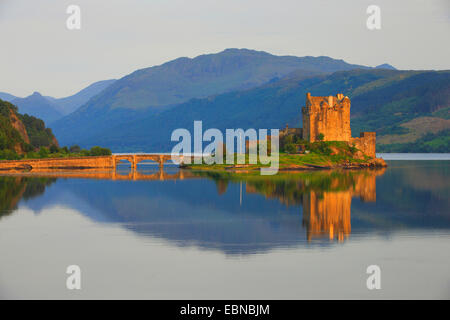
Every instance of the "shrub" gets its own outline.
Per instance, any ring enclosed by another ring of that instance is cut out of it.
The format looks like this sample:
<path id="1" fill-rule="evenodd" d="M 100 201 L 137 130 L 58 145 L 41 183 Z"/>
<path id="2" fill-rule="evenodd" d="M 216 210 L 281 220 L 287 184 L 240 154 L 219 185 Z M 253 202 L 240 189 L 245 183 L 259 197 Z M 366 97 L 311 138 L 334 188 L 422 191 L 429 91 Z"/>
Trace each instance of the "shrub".
<path id="1" fill-rule="evenodd" d="M 81 148 L 77 145 L 72 145 L 69 149 L 70 153 L 79 153 L 81 150 Z"/>
<path id="2" fill-rule="evenodd" d="M 20 158 L 18 154 L 12 150 L 4 149 L 6 150 L 0 150 L 0 159 L 5 160 L 16 160 Z"/>
<path id="3" fill-rule="evenodd" d="M 331 148 L 329 146 L 326 142 L 322 141 L 318 141 L 311 144 L 310 145 L 310 150 L 313 152 L 320 154 L 326 155 L 330 155 L 332 152 Z"/>
<path id="4" fill-rule="evenodd" d="M 297 153 L 296 152 L 296 146 L 294 144 L 290 143 L 286 145 L 285 148 L 285 152 L 291 154 Z"/>
<path id="5" fill-rule="evenodd" d="M 59 150 L 59 148 L 54 144 L 52 144 L 49 149 L 50 153 L 57 153 Z"/>
<path id="6" fill-rule="evenodd" d="M 39 157 L 42 158 L 47 158 L 49 154 L 49 150 L 45 147 L 41 147 L 39 150 Z"/>
<path id="7" fill-rule="evenodd" d="M 104 148 L 97 146 L 95 146 L 91 148 L 89 153 L 90 153 L 91 156 L 101 156 L 110 155 L 112 154 L 109 148 Z"/>
<path id="8" fill-rule="evenodd" d="M 38 153 L 34 151 L 32 151 L 28 152 L 25 156 L 25 158 L 30 159 L 35 159 L 40 157 L 39 153 Z"/>
<path id="9" fill-rule="evenodd" d="M 61 148 L 60 149 L 59 151 L 64 154 L 66 154 L 70 153 L 70 152 L 67 146 L 65 146 Z"/>

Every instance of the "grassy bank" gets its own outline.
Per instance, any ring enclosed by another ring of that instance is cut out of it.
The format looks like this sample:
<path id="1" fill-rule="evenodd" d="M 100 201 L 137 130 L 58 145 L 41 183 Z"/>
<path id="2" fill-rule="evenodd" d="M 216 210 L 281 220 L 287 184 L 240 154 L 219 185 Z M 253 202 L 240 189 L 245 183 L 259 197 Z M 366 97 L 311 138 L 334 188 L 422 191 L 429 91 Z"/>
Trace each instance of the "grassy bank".
<path id="1" fill-rule="evenodd" d="M 337 168 L 380 167 L 385 166 L 384 162 L 380 159 L 373 159 L 367 156 L 363 155 L 360 151 L 344 142 L 330 141 L 320 141 L 312 144 L 306 153 L 298 154 L 294 154 L 283 152 L 279 152 L 278 163 L 279 171 L 320 169 Z M 271 164 L 264 164 L 258 161 L 253 164 L 249 163 L 249 157 L 247 153 L 245 159 L 245 163 L 241 164 L 237 164 L 237 154 L 234 155 L 235 160 L 233 164 L 226 163 L 225 158 L 222 164 L 208 164 L 204 163 L 200 164 L 187 164 L 183 167 L 194 170 L 219 171 L 231 170 L 236 171 L 249 171 L 256 170 L 263 167 L 269 167 Z"/>

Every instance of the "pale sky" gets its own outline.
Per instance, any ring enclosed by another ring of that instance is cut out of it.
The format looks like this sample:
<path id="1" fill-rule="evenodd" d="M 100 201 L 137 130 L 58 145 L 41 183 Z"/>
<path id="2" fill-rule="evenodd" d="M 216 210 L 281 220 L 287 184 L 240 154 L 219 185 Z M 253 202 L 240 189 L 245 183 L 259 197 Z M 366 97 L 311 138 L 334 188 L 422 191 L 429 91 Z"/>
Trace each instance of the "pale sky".
<path id="1" fill-rule="evenodd" d="M 246 48 L 266 51 L 276 55 L 317 56 L 325 55 L 352 63 L 374 66 L 384 63 L 389 63 L 400 69 L 450 69 L 450 1 L 445 0 L 270 0 L 32 0 L 0 0 L 0 91 L 19 96 L 26 96 L 35 91 L 55 97 L 71 95 L 95 81 L 122 77 L 138 69 L 160 64 L 181 56 L 194 57 L 201 54 L 218 52 L 228 48 Z M 67 15 L 66 10 L 71 3 L 81 7 L 81 30 L 68 30 L 66 26 Z M 381 7 L 381 30 L 368 30 L 366 26 L 367 15 L 366 10 L 371 3 Z"/>

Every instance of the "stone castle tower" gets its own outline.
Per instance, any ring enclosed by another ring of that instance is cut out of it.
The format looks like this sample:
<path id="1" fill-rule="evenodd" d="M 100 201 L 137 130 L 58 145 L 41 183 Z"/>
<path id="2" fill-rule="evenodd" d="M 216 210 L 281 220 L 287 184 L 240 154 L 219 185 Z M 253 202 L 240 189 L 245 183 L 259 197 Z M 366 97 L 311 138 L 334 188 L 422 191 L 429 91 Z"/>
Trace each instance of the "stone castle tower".
<path id="1" fill-rule="evenodd" d="M 303 124 L 302 133 L 302 138 L 310 142 L 314 142 L 318 140 L 319 135 L 323 135 L 323 141 L 345 141 L 354 146 L 370 157 L 375 158 L 376 154 L 375 148 L 376 142 L 376 136 L 375 132 L 361 132 L 359 138 L 352 138 L 350 124 L 350 99 L 342 94 L 338 94 L 335 96 L 318 96 L 314 97 L 307 93 L 306 98 L 306 105 L 302 109 Z"/>
<path id="2" fill-rule="evenodd" d="M 306 101 L 306 106 L 302 108 L 303 122 L 303 139 L 313 142 L 318 140 L 318 136 L 322 133 L 324 141 L 350 141 L 351 137 L 350 120 L 350 99 L 342 94 L 337 94 L 336 96 L 320 97 L 313 97 L 307 92 Z"/>

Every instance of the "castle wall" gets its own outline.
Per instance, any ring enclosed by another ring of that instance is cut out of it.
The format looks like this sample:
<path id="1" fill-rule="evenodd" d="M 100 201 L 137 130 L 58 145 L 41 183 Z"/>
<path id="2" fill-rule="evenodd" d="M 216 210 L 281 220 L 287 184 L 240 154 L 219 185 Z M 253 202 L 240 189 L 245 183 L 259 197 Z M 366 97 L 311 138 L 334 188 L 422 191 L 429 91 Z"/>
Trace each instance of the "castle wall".
<path id="1" fill-rule="evenodd" d="M 358 149 L 368 156 L 375 158 L 376 156 L 376 133 L 374 132 L 361 132 L 359 138 L 351 138 L 350 143 L 352 144 Z"/>

